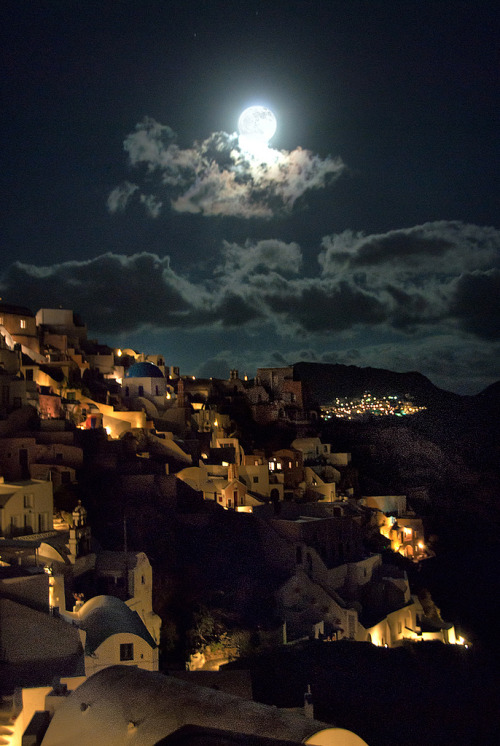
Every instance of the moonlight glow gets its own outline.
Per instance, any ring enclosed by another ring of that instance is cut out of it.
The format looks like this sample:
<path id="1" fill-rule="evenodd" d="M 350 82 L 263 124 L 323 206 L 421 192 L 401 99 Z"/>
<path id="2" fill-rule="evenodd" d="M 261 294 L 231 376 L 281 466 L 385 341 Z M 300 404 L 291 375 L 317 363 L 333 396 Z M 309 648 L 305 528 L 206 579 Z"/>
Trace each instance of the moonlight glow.
<path id="1" fill-rule="evenodd" d="M 240 136 L 240 144 L 246 149 L 254 150 L 267 147 L 269 141 L 276 131 L 277 123 L 276 119 L 272 111 L 263 106 L 253 106 L 244 110 L 240 116 L 238 122 L 238 128 Z"/>

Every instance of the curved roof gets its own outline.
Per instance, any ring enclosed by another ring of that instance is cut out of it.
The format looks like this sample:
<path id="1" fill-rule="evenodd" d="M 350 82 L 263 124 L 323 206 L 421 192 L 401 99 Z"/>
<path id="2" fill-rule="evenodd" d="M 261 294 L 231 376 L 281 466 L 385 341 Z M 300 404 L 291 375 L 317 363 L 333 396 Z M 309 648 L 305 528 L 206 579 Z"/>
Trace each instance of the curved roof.
<path id="1" fill-rule="evenodd" d="M 139 362 L 131 365 L 127 371 L 125 377 L 128 378 L 165 378 L 160 368 L 151 362 Z"/>
<path id="2" fill-rule="evenodd" d="M 62 743 L 77 743 L 81 746 L 94 746 L 98 743 L 105 743 L 109 746 L 121 746 L 125 743 L 153 746 L 162 738 L 186 724 L 215 728 L 223 728 L 231 731 L 303 742 L 309 736 L 330 726 L 318 721 L 282 711 L 276 708 L 161 674 L 127 666 L 111 666 L 98 671 L 71 693 L 57 709 L 44 738 L 44 746 L 56 746 Z"/>
<path id="3" fill-rule="evenodd" d="M 153 647 L 157 646 L 137 612 L 133 611 L 121 600 L 113 596 L 101 595 L 93 598 L 86 602 L 81 608 L 78 615 L 79 625 L 86 633 L 85 651 L 87 655 L 92 655 L 99 646 L 109 637 L 118 633 L 130 633 L 140 637 Z"/>

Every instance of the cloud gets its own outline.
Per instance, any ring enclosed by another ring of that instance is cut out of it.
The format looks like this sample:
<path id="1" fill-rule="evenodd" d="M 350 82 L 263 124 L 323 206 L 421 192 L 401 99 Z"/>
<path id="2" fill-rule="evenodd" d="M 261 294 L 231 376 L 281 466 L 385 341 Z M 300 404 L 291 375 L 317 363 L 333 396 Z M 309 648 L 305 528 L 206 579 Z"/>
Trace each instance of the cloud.
<path id="1" fill-rule="evenodd" d="M 143 328 L 165 327 L 169 326 L 184 327 L 187 319 L 197 315 L 203 307 L 207 299 L 201 288 L 195 287 L 175 273 L 170 267 L 169 257 L 161 258 L 151 253 L 143 252 L 129 257 L 108 253 L 86 261 L 68 261 L 48 267 L 38 267 L 17 262 L 10 266 L 3 276 L 1 284 L 3 292 L 13 298 L 21 287 L 23 302 L 37 310 L 41 307 L 61 307 L 71 308 L 82 313 L 89 328 L 98 334 L 131 332 Z"/>
<path id="2" fill-rule="evenodd" d="M 450 312 L 458 319 L 462 329 L 484 339 L 500 340 L 500 270 L 494 269 L 486 272 L 476 272 L 460 275 L 455 284 L 455 291 L 450 303 Z"/>
<path id="3" fill-rule="evenodd" d="M 264 295 L 272 312 L 280 316 L 283 323 L 296 333 L 305 334 L 312 332 L 328 333 L 348 329 L 360 324 L 376 325 L 386 318 L 387 312 L 383 304 L 375 296 L 365 292 L 346 282 L 331 284 L 315 281 L 304 281 L 290 284 L 286 291 L 280 294 L 268 292 Z"/>
<path id="4" fill-rule="evenodd" d="M 222 251 L 223 263 L 216 268 L 216 273 L 241 279 L 256 273 L 262 274 L 272 271 L 278 271 L 285 275 L 296 274 L 300 271 L 302 263 L 302 253 L 299 245 L 295 242 L 287 243 L 277 239 L 268 239 L 255 242 L 247 240 L 244 245 L 224 241 Z"/>
<path id="5" fill-rule="evenodd" d="M 323 238 L 319 260 L 322 277 L 333 282 L 348 281 L 360 289 L 373 294 L 386 305 L 388 321 L 396 328 L 409 330 L 438 323 L 455 324 L 458 318 L 461 329 L 479 336 L 491 336 L 493 330 L 490 320 L 494 311 L 498 309 L 496 276 L 490 273 L 500 267 L 500 232 L 497 228 L 469 225 L 454 221 L 438 221 L 409 228 L 369 236 L 348 231 Z"/>
<path id="6" fill-rule="evenodd" d="M 499 232 L 496 228 L 464 224 L 458 221 L 436 221 L 409 228 L 390 231 L 386 233 L 367 236 L 362 233 L 349 231 L 324 237 L 322 241 L 323 250 L 318 258 L 324 275 L 336 275 L 340 271 L 373 270 L 380 268 L 400 276 L 432 273 L 455 274 L 458 264 L 462 270 L 486 269 L 499 264 Z"/>
<path id="7" fill-rule="evenodd" d="M 139 189 L 138 185 L 125 181 L 111 192 L 108 197 L 107 204 L 108 208 L 111 213 L 120 212 L 124 211 L 128 203 L 135 192 Z"/>
<path id="8" fill-rule="evenodd" d="M 321 157 L 301 148 L 290 151 L 269 149 L 258 154 L 247 153 L 241 149 L 237 135 L 220 132 L 213 133 L 204 141 L 194 143 L 191 148 L 180 148 L 176 142 L 176 136 L 172 129 L 147 116 L 123 142 L 131 167 L 142 173 L 144 185 L 155 207 L 153 216 L 157 216 L 164 203 L 168 203 L 173 211 L 211 216 L 267 219 L 279 214 L 289 213 L 300 198 L 310 190 L 322 189 L 337 179 L 345 167 L 339 158 Z M 152 203 L 144 199 L 144 193 L 137 185 L 126 182 L 112 191 L 108 199 L 108 207 L 111 212 L 123 210 L 134 196 L 148 206 Z"/>
<path id="9" fill-rule="evenodd" d="M 500 270 L 491 265 L 499 263 L 500 232 L 492 229 L 441 222 L 373 236 L 346 234 L 325 237 L 319 257 L 321 270 L 317 276 L 305 277 L 302 271 L 303 256 L 299 244 L 275 239 L 222 243 L 219 259 L 212 273 L 195 281 L 171 268 L 169 257 L 143 252 L 128 256 L 107 253 L 87 261 L 70 261 L 47 267 L 14 263 L 3 276 L 3 295 L 15 296 L 18 287 L 24 287 L 25 304 L 67 306 L 82 311 L 96 332 L 137 329 L 146 324 L 150 328 L 196 329 L 270 326 L 282 337 L 343 333 L 360 328 L 389 330 L 410 336 L 456 331 L 486 339 L 495 339 L 498 333 Z"/>
<path id="10" fill-rule="evenodd" d="M 367 365 L 372 354 L 374 365 L 399 369 L 422 369 L 444 378 L 447 369 L 451 380 L 453 365 L 465 365 L 466 350 L 473 351 L 475 361 L 498 355 L 498 319 L 500 315 L 500 230 L 442 222 L 371 236 L 349 233 L 325 237 L 321 243 L 318 274 L 305 277 L 300 245 L 273 238 L 257 241 L 223 242 L 210 274 L 195 279 L 172 268 L 169 257 L 143 252 L 128 256 L 107 253 L 87 261 L 71 261 L 40 267 L 17 262 L 6 269 L 1 282 L 2 295 L 34 308 L 61 306 L 74 309 L 84 317 L 93 335 L 127 335 L 147 330 L 154 333 L 180 331 L 220 340 L 226 349 L 231 338 L 241 350 L 243 337 L 251 346 L 261 340 L 263 347 L 252 355 L 259 365 L 268 365 L 273 355 L 284 355 L 293 362 L 288 353 L 300 339 L 300 347 L 321 358 L 325 351 L 343 347 L 343 358 L 337 361 Z M 375 341 L 390 338 L 391 345 L 375 347 Z M 450 357 L 448 364 L 442 339 L 446 341 Z"/>

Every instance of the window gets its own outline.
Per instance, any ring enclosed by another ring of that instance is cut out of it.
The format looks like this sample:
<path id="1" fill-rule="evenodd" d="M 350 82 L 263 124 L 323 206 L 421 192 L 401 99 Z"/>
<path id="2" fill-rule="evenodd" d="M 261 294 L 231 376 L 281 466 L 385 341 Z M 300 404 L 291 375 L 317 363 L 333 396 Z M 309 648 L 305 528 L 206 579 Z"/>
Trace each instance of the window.
<path id="1" fill-rule="evenodd" d="M 120 645 L 120 661 L 130 661 L 134 659 L 133 643 L 124 643 Z"/>
<path id="2" fill-rule="evenodd" d="M 257 484 L 259 480 L 258 476 L 254 476 L 253 479 L 253 483 L 256 484 Z"/>
<path id="3" fill-rule="evenodd" d="M 34 379 L 34 374 L 33 369 L 27 369 L 25 373 L 25 377 L 27 381 L 33 381 Z"/>
<path id="4" fill-rule="evenodd" d="M 34 497 L 32 493 L 28 494 L 24 494 L 24 508 L 33 508 L 34 502 Z"/>
<path id="5" fill-rule="evenodd" d="M 26 320 L 22 319 L 20 321 L 20 328 L 22 329 L 26 329 Z"/>

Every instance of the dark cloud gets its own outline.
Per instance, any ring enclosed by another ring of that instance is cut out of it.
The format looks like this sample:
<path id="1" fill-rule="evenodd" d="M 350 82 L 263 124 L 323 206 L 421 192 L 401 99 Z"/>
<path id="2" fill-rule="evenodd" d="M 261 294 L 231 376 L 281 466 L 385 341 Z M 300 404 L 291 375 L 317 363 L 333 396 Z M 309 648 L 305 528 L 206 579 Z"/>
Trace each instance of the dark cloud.
<path id="1" fill-rule="evenodd" d="M 204 141 L 194 143 L 192 147 L 183 149 L 177 146 L 175 133 L 168 127 L 147 116 L 124 141 L 124 148 L 128 155 L 130 166 L 138 171 L 146 193 L 135 184 L 127 182 L 115 188 L 108 197 L 108 207 L 111 212 L 123 211 L 133 198 L 143 202 L 151 215 L 157 218 L 165 202 L 176 212 L 216 216 L 269 219 L 277 214 L 290 212 L 298 199 L 311 190 L 322 189 L 336 179 L 345 170 L 342 160 L 329 157 L 323 158 L 300 148 L 290 151 L 268 149 L 257 154 L 246 153 L 240 147 L 237 135 L 220 132 L 213 133 Z"/>
<path id="2" fill-rule="evenodd" d="M 297 292 L 274 296 L 266 295 L 266 301 L 273 313 L 279 314 L 284 321 L 302 333 L 311 332 L 319 332 L 324 333 L 344 330 L 360 324 L 376 324 L 381 322 L 386 318 L 387 314 L 382 303 L 374 297 L 367 294 L 343 282 L 336 286 L 328 287 L 314 282 L 305 287 L 296 286 Z"/>
<path id="3" fill-rule="evenodd" d="M 210 357 L 204 360 L 199 366 L 196 371 L 198 378 L 207 378 L 211 377 L 223 379 L 227 379 L 233 364 L 231 361 L 234 357 L 234 353 L 226 351 L 216 356 Z"/>
<path id="4" fill-rule="evenodd" d="M 240 296 L 231 293 L 224 295 L 222 300 L 217 307 L 217 314 L 218 320 L 225 327 L 242 327 L 260 319 L 264 321 L 264 316 L 258 308 L 258 307 L 247 302 Z"/>
<path id="5" fill-rule="evenodd" d="M 428 271 L 433 273 L 456 274 L 457 264 L 462 269 L 489 268 L 492 263 L 498 264 L 500 245 L 499 232 L 496 228 L 468 225 L 455 221 L 437 221 L 406 229 L 394 230 L 387 233 L 368 236 L 350 231 L 325 237 L 322 242 L 323 250 L 319 258 L 324 275 L 335 274 L 345 269 L 351 271 L 361 267 L 370 268 L 383 267 L 384 271 L 414 274 L 418 271 L 426 275 Z"/>
<path id="6" fill-rule="evenodd" d="M 408 332 L 418 327 L 425 317 L 428 324 L 429 319 L 435 311 L 430 305 L 428 300 L 423 293 L 415 292 L 411 294 L 391 285 L 387 285 L 387 291 L 393 299 L 395 307 L 392 316 L 392 324 L 394 328 L 404 330 Z"/>
<path id="7" fill-rule="evenodd" d="M 146 251 L 128 256 L 107 253 L 87 261 L 72 261 L 41 267 L 16 262 L 3 273 L 2 296 L 34 308 L 62 306 L 76 310 L 84 317 L 93 336 L 138 334 L 142 331 L 191 333 L 187 345 L 192 348 L 196 334 L 216 340 L 219 347 L 238 349 L 239 363 L 230 365 L 250 371 L 258 365 L 280 365 L 300 359 L 378 366 L 402 370 L 417 369 L 443 382 L 465 371 L 468 357 L 483 364 L 485 371 L 470 375 L 479 384 L 486 370 L 498 365 L 498 348 L 492 344 L 497 338 L 500 313 L 500 275 L 499 262 L 500 230 L 441 222 L 376 236 L 329 236 L 322 242 L 321 271 L 317 276 L 304 276 L 301 246 L 274 238 L 259 241 L 223 242 L 218 256 L 213 256 L 213 272 L 194 279 L 173 269 L 169 259 Z M 381 260 L 361 266 L 366 247 Z M 388 261 L 387 246 L 394 247 L 394 262 Z M 294 340 L 301 339 L 301 347 L 294 350 Z M 342 254 L 350 260 L 337 261 Z M 223 363 L 232 357 L 228 351 Z M 240 351 L 248 344 L 248 353 Z"/>
<path id="8" fill-rule="evenodd" d="M 47 267 L 40 267 L 19 263 L 12 264 L 2 278 L 2 291 L 9 297 L 16 297 L 22 287 L 22 297 L 27 305 L 37 310 L 41 307 L 65 307 L 81 311 L 88 325 L 95 333 L 128 332 L 144 327 L 184 326 L 187 315 L 197 309 L 200 302 L 200 291 L 171 271 L 169 257 L 162 258 L 146 252 L 128 257 L 110 254 L 105 254 L 88 261 L 70 261 Z"/>
<path id="9" fill-rule="evenodd" d="M 450 305 L 450 313 L 458 319 L 462 328 L 466 331 L 484 339 L 495 340 L 500 339 L 500 270 L 493 270 L 484 273 L 478 272 L 463 275 L 456 281 L 455 292 Z"/>

